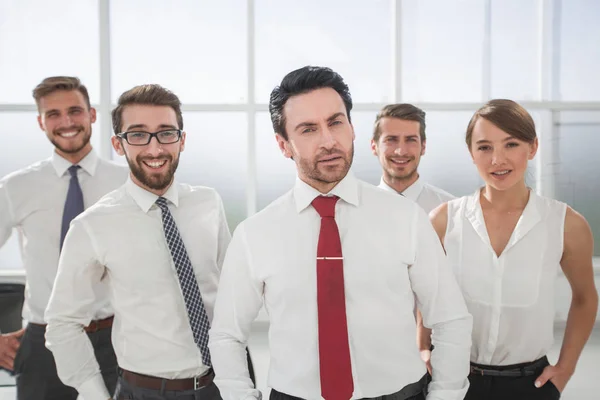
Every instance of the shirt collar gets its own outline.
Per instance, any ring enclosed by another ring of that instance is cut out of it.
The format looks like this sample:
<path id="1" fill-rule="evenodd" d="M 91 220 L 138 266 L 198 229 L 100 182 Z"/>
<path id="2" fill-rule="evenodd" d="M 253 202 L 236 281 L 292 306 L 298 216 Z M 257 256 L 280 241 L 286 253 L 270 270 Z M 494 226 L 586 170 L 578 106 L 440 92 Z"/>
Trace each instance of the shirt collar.
<path id="1" fill-rule="evenodd" d="M 402 195 L 416 202 L 424 187 L 424 185 L 423 180 L 422 182 L 419 176 L 416 181 L 402 192 Z"/>
<path id="2" fill-rule="evenodd" d="M 543 200 L 533 190 L 529 189 L 530 193 L 528 201 L 515 227 L 509 240 L 500 256 L 508 252 L 508 250 L 518 242 L 538 224 L 542 219 L 541 206 L 539 203 Z M 467 199 L 467 203 L 465 209 L 465 215 L 477 233 L 484 242 L 489 243 L 491 249 L 491 244 L 485 223 L 481 206 L 480 199 L 482 188 L 478 188 L 474 194 Z"/>
<path id="3" fill-rule="evenodd" d="M 127 193 L 130 195 L 143 212 L 147 213 L 155 203 L 159 196 L 139 186 L 132 181 L 131 177 L 129 177 L 125 185 Z M 174 180 L 166 193 L 161 196 L 166 199 L 175 206 L 178 207 L 178 191 L 176 182 Z"/>
<path id="4" fill-rule="evenodd" d="M 97 155 L 93 149 L 77 164 L 90 175 L 94 176 L 97 166 L 99 159 Z M 51 158 L 51 162 L 56 172 L 59 177 L 63 176 L 67 171 L 73 164 L 61 156 L 55 151 L 54 151 Z"/>
<path id="5" fill-rule="evenodd" d="M 358 181 L 351 172 L 348 172 L 346 176 L 328 193 L 325 195 L 330 196 L 335 195 L 344 201 L 355 206 L 359 206 L 358 185 Z M 297 212 L 299 213 L 310 205 L 315 198 L 323 194 L 306 183 L 297 176 L 293 192 Z"/>
<path id="6" fill-rule="evenodd" d="M 484 189 L 480 187 L 470 196 L 468 197 L 466 205 L 466 212 L 467 216 L 472 215 L 476 213 L 480 213 L 482 217 L 482 211 L 480 198 Z M 538 203 L 541 197 L 536 194 L 535 190 L 529 188 L 529 199 L 523 211 L 522 216 L 525 216 L 529 214 L 539 214 L 539 207 Z"/>
<path id="7" fill-rule="evenodd" d="M 420 180 L 419 176 L 416 181 L 412 185 L 408 187 L 402 192 L 400 194 L 416 202 L 424 187 L 424 183 Z M 380 181 L 379 188 L 396 193 L 400 193 L 386 183 L 382 177 Z"/>

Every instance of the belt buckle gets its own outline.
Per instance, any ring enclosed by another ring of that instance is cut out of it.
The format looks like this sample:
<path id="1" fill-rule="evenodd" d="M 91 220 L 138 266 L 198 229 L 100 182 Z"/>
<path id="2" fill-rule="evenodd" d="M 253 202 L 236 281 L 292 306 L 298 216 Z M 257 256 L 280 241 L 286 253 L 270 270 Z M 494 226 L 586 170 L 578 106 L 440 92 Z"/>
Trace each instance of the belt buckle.
<path id="1" fill-rule="evenodd" d="M 478 375 L 484 376 L 484 370 L 473 366 L 471 366 L 470 371 L 470 372 L 475 374 Z"/>
<path id="2" fill-rule="evenodd" d="M 199 389 L 203 387 L 201 386 L 200 385 L 200 380 L 198 376 L 195 376 L 193 379 L 194 386 L 194 390 L 198 390 Z"/>

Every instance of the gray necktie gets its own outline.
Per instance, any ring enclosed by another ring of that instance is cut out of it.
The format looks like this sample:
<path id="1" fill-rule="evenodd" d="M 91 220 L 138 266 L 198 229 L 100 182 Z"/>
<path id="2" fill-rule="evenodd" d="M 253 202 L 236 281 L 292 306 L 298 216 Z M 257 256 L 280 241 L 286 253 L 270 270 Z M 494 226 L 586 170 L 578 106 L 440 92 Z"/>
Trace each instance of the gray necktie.
<path id="1" fill-rule="evenodd" d="M 62 221 L 60 243 L 60 249 L 62 249 L 63 243 L 71 222 L 75 217 L 84 211 L 83 194 L 77 176 L 77 172 L 80 166 L 76 165 L 72 165 L 68 170 L 71 176 L 68 190 L 63 212 Z"/>
<path id="2" fill-rule="evenodd" d="M 203 365 L 212 366 L 208 346 L 208 335 L 210 324 L 204 306 L 196 278 L 184 244 L 181 238 L 177 227 L 167 205 L 167 200 L 160 196 L 156 201 L 157 205 L 161 210 L 164 232 L 165 237 L 175 265 L 180 287 L 182 291 L 195 343 L 201 349 Z"/>

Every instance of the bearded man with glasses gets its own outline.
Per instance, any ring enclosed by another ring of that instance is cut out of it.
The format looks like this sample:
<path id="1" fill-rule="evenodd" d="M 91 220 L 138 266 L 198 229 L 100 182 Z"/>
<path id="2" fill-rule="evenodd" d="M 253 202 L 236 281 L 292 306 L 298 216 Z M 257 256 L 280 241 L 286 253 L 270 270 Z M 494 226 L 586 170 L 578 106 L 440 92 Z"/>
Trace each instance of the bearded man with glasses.
<path id="1" fill-rule="evenodd" d="M 47 311 L 48 327 L 46 335 L 47 345 L 54 353 L 59 376 L 64 382 L 77 388 L 86 400 L 106 400 L 110 394 L 101 380 L 92 350 L 81 328 L 88 319 L 88 307 L 92 294 L 84 288 L 103 280 L 107 281 L 111 302 L 115 310 L 113 340 L 119 368 L 119 379 L 114 399 L 218 400 L 222 398 L 214 383 L 211 357 L 207 344 L 221 268 L 230 236 L 221 199 L 214 189 L 177 183 L 174 177 L 186 140 L 180 101 L 175 94 L 158 85 L 143 85 L 135 87 L 121 95 L 112 116 L 115 135 L 111 140 L 115 151 L 126 158 L 130 168 L 130 177 L 124 186 L 108 195 L 74 221 L 65 241 L 54 290 Z"/>

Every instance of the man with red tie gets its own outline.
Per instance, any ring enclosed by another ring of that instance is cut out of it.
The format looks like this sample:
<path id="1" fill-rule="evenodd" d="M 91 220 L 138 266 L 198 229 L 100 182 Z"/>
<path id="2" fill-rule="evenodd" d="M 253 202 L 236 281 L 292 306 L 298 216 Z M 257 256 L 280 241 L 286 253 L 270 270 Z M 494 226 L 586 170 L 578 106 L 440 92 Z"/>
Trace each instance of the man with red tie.
<path id="1" fill-rule="evenodd" d="M 226 255 L 219 286 L 209 344 L 216 376 L 215 381 L 224 400 L 261 399 L 261 393 L 252 387 L 245 361 L 245 348 L 251 325 L 264 302 L 269 317 L 270 367 L 268 381 L 272 400 L 303 399 L 340 400 L 378 398 L 389 400 L 419 399 L 458 400 L 463 398 L 468 387 L 470 336 L 472 322 L 438 239 L 425 213 L 416 203 L 358 180 L 349 171 L 353 158 L 355 137 L 350 114 L 352 102 L 348 88 L 341 76 L 327 67 L 304 67 L 288 74 L 272 92 L 269 107 L 276 138 L 282 153 L 296 163 L 298 177 L 292 190 L 238 226 Z M 433 327 L 432 381 L 429 385 L 425 366 L 415 345 L 415 300 L 423 315 L 425 326 Z"/>

